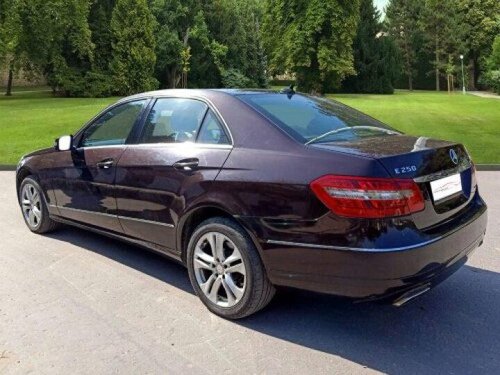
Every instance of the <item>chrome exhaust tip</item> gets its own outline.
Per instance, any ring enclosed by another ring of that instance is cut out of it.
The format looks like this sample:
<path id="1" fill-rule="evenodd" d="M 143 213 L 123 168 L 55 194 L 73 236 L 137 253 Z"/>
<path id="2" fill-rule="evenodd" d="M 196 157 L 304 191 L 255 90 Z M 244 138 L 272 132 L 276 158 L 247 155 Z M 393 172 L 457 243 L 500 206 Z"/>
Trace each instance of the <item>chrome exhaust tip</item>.
<path id="1" fill-rule="evenodd" d="M 408 302 L 413 299 L 429 291 L 430 290 L 430 286 L 428 284 L 411 290 L 403 294 L 393 301 L 392 305 L 398 307 L 400 307 Z"/>

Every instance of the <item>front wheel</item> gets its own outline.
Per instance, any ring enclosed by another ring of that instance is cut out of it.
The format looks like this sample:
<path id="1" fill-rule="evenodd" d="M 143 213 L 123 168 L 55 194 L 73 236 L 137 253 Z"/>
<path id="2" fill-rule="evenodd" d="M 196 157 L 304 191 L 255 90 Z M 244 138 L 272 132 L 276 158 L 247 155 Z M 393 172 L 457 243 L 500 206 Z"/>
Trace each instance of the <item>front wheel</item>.
<path id="1" fill-rule="evenodd" d="M 20 187 L 19 194 L 20 205 L 26 225 L 32 232 L 40 234 L 51 232 L 57 228 L 59 224 L 50 218 L 41 187 L 35 179 L 31 177 L 26 177 L 22 182 Z"/>
<path id="2" fill-rule="evenodd" d="M 248 236 L 240 226 L 230 219 L 218 217 L 206 220 L 197 227 L 189 241 L 187 259 L 190 280 L 196 293 L 209 310 L 222 317 L 230 319 L 238 319 L 248 316 L 265 307 L 273 297 L 275 290 L 268 278 L 256 248 Z"/>

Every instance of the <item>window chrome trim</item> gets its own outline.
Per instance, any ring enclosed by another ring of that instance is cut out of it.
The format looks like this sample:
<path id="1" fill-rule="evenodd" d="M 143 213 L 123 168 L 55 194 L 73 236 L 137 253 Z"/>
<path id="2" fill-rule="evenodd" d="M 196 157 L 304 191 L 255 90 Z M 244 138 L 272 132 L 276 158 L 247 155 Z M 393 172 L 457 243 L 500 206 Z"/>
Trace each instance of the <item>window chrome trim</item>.
<path id="1" fill-rule="evenodd" d="M 209 108 L 211 110 L 215 113 L 217 117 L 222 123 L 222 125 L 227 132 L 229 136 L 230 140 L 230 145 L 233 146 L 235 142 L 232 134 L 230 129 L 225 120 L 218 109 L 211 100 L 205 97 L 197 95 L 191 95 L 193 96 L 185 95 L 172 95 L 168 93 L 163 94 L 159 93 L 150 97 L 155 101 L 154 105 L 158 99 L 169 99 L 167 98 L 176 99 L 187 99 L 198 100 L 204 102 Z"/>
<path id="2" fill-rule="evenodd" d="M 78 143 L 77 149 L 83 149 L 86 147 L 80 147 L 81 139 L 85 130 L 91 126 L 109 111 L 116 107 L 133 102 L 140 101 L 144 101 L 146 102 L 136 120 L 131 130 L 137 125 L 137 122 L 147 108 L 148 102 L 154 97 L 148 96 L 134 98 L 136 97 L 130 97 L 124 98 L 116 102 L 109 105 L 99 112 L 93 117 L 89 120 L 74 134 L 73 139 L 77 141 Z M 126 143 L 122 144 L 110 145 L 108 146 L 115 146 L 126 145 Z M 90 147 L 106 147 L 104 146 L 87 146 Z M 124 141 L 127 142 L 127 139 Z"/>
<path id="3" fill-rule="evenodd" d="M 171 148 L 179 148 L 183 147 L 198 148 L 221 149 L 231 149 L 235 146 L 226 144 L 219 145 L 219 144 L 200 143 L 190 142 L 179 142 L 163 143 L 140 143 L 127 145 L 128 147 L 135 148 L 146 148 L 150 147 L 155 148 L 160 148 L 164 147 Z"/>
<path id="4" fill-rule="evenodd" d="M 50 207 L 57 208 L 60 210 L 67 210 L 75 212 L 80 212 L 97 215 L 111 217 L 120 219 L 136 221 L 146 223 L 158 225 L 172 228 L 176 227 L 172 224 L 164 223 L 156 221 L 149 220 L 130 217 L 100 212 L 80 209 L 68 207 L 64 207 L 53 205 L 47 205 Z"/>

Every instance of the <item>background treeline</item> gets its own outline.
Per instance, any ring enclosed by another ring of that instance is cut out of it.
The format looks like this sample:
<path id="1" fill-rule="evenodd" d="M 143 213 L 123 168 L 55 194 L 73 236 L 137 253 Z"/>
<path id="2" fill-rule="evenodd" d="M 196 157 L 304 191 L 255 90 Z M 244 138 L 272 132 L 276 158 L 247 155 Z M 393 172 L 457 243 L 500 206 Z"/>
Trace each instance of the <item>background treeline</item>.
<path id="1" fill-rule="evenodd" d="M 493 42 L 500 31 L 500 2 L 496 0 L 390 0 L 384 19 L 369 0 L 43 0 L 0 0 L 0 64 L 10 71 L 8 93 L 14 76 L 21 70 L 26 74 L 42 74 L 56 93 L 67 96 L 96 96 L 125 95 L 157 88 L 190 87 L 267 87 L 270 79 L 277 76 L 294 78 L 302 91 L 321 93 L 340 90 L 349 92 L 392 93 L 394 88 L 441 89 L 461 86 L 460 55 L 464 54 L 465 72 L 470 89 L 480 86 L 500 89 L 500 38 Z"/>

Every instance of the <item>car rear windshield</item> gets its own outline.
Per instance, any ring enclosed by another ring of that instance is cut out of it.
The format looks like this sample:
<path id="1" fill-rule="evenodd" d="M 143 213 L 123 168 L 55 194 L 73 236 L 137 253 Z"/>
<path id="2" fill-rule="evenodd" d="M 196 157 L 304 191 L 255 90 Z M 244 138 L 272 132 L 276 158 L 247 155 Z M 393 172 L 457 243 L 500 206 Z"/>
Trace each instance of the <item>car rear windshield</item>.
<path id="1" fill-rule="evenodd" d="M 264 93 L 238 95 L 240 99 L 264 115 L 296 140 L 304 144 L 356 140 L 363 138 L 373 137 L 391 134 L 399 134 L 395 130 L 376 120 L 336 101 L 299 94 Z"/>

